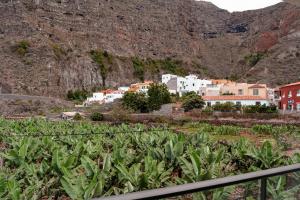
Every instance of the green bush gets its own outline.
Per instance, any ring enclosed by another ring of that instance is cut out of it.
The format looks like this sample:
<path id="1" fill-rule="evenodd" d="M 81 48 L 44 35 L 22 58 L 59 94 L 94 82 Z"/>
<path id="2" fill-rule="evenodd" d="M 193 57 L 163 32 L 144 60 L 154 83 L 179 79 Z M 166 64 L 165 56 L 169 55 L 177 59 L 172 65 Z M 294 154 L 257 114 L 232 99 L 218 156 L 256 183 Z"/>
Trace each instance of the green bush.
<path id="1" fill-rule="evenodd" d="M 165 85 L 157 84 L 151 84 L 149 88 L 148 93 L 147 95 L 143 93 L 136 93 L 128 92 L 123 96 L 122 101 L 123 106 L 129 109 L 131 109 L 135 111 L 138 111 L 142 113 L 146 113 L 150 111 L 159 110 L 163 104 L 167 104 L 171 102 L 171 96 L 166 86 Z"/>
<path id="2" fill-rule="evenodd" d="M 259 61 L 265 57 L 265 54 L 261 53 L 254 53 L 256 54 L 251 54 L 244 57 L 246 58 L 244 58 L 247 64 L 252 67 L 256 65 Z"/>
<path id="3" fill-rule="evenodd" d="M 274 105 L 267 106 L 264 104 L 262 105 L 255 105 L 247 106 L 243 106 L 243 108 L 242 108 L 244 113 L 278 113 L 277 107 Z"/>
<path id="4" fill-rule="evenodd" d="M 23 40 L 19 42 L 18 41 L 16 52 L 21 56 L 25 56 L 26 53 L 28 53 L 28 50 L 30 46 L 30 43 L 28 42 L 29 41 Z"/>
<path id="5" fill-rule="evenodd" d="M 97 50 L 92 50 L 90 53 L 90 55 L 92 59 L 98 66 L 100 70 L 100 74 L 102 79 L 102 86 L 105 87 L 106 87 L 106 80 L 108 75 L 109 69 L 109 68 L 108 64 L 112 64 L 112 58 L 108 53 L 107 51 Z"/>
<path id="6" fill-rule="evenodd" d="M 194 109 L 201 109 L 205 106 L 205 102 L 203 100 L 201 96 L 199 96 L 195 93 L 191 93 L 186 96 L 185 95 L 183 99 L 182 108 L 183 108 L 185 112 L 187 112 Z"/>
<path id="7" fill-rule="evenodd" d="M 252 125 L 252 129 L 251 127 L 253 133 L 257 134 L 266 135 L 272 135 L 274 130 L 274 127 L 271 125 L 254 125 L 253 127 Z"/>
<path id="8" fill-rule="evenodd" d="M 58 44 L 53 44 L 52 47 L 52 49 L 56 59 L 59 60 L 64 56 L 68 55 L 67 54 L 65 50 Z"/>
<path id="9" fill-rule="evenodd" d="M 235 126 L 226 125 L 222 125 L 217 127 L 216 128 L 216 134 L 223 135 L 239 135 L 241 129 L 239 127 Z"/>
<path id="10" fill-rule="evenodd" d="M 213 106 L 213 110 L 215 111 L 226 112 L 231 112 L 237 110 L 237 108 L 235 104 L 231 102 L 227 102 L 225 103 L 218 103 Z"/>
<path id="11" fill-rule="evenodd" d="M 143 60 L 139 59 L 138 57 L 134 57 L 133 59 L 132 57 L 132 61 L 134 72 L 134 76 L 139 79 L 139 80 L 144 81 L 145 68 L 145 64 Z"/>
<path id="12" fill-rule="evenodd" d="M 166 104 L 171 103 L 171 96 L 166 85 L 164 84 L 151 84 L 148 91 L 148 106 L 150 111 L 157 110 L 159 110 L 160 109 L 162 105 Z"/>
<path id="13" fill-rule="evenodd" d="M 90 117 L 91 120 L 94 121 L 103 121 L 104 117 L 102 113 L 96 112 L 94 113 L 92 113 L 92 115 Z"/>
<path id="14" fill-rule="evenodd" d="M 132 109 L 134 111 L 138 111 L 142 113 L 150 112 L 149 111 L 148 104 L 148 100 L 145 94 L 144 93 L 140 93 L 126 92 L 123 97 L 122 100 L 122 104 L 124 107 L 128 109 Z"/>
<path id="15" fill-rule="evenodd" d="M 83 102 L 88 96 L 88 92 L 85 90 L 74 90 L 76 91 L 69 90 L 71 91 L 68 91 L 67 95 L 67 99 L 69 100 Z"/>
<path id="16" fill-rule="evenodd" d="M 73 118 L 73 120 L 79 121 L 83 119 L 81 115 L 78 113 L 77 112 Z"/>
<path id="17" fill-rule="evenodd" d="M 167 72 L 170 73 L 178 75 L 187 75 L 187 71 L 182 67 L 182 61 L 176 60 L 172 60 L 171 58 L 167 58 L 163 60 L 159 60 L 158 62 L 162 69 Z"/>

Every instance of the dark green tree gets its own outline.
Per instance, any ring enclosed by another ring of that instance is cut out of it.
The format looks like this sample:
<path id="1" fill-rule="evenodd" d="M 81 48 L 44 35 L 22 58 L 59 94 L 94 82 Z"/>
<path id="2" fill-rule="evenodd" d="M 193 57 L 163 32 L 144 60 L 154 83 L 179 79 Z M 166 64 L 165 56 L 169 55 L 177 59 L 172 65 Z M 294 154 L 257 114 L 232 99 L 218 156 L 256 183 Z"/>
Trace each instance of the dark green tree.
<path id="1" fill-rule="evenodd" d="M 205 106 L 205 102 L 203 101 L 202 97 L 198 95 L 195 93 L 191 93 L 189 94 L 185 96 L 184 96 L 183 100 L 182 107 L 183 108 L 185 112 L 187 112 L 194 109 L 201 109 Z"/>
<path id="2" fill-rule="evenodd" d="M 132 57 L 132 62 L 134 70 L 134 76 L 140 80 L 140 81 L 144 81 L 145 68 L 145 64 L 143 60 L 138 58 L 139 57 L 134 57 L 133 59 Z"/>
<path id="3" fill-rule="evenodd" d="M 125 108 L 144 113 L 149 112 L 148 105 L 148 100 L 145 94 L 144 93 L 140 93 L 126 92 L 123 97 L 122 100 L 122 104 Z"/>
<path id="4" fill-rule="evenodd" d="M 156 84 L 151 84 L 149 89 L 148 92 L 148 104 L 150 111 L 157 110 L 159 110 L 163 104 L 166 104 L 171 103 L 171 96 L 166 85 L 164 84 L 160 84 L 154 83 Z"/>
<path id="5" fill-rule="evenodd" d="M 94 50 L 90 52 L 91 57 L 95 63 L 97 63 L 98 66 L 100 70 L 100 74 L 102 79 L 102 86 L 105 87 L 106 87 L 106 81 L 108 73 L 108 66 L 105 64 L 104 59 L 108 59 L 109 57 L 108 53 L 106 51 L 102 52 L 101 50 Z"/>

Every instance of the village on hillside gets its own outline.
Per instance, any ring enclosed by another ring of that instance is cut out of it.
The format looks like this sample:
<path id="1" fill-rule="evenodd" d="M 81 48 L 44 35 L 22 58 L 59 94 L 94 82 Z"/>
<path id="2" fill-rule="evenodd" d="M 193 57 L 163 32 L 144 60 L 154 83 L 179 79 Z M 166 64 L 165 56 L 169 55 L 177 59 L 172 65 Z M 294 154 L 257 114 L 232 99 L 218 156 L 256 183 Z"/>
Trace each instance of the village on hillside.
<path id="1" fill-rule="evenodd" d="M 245 106 L 264 105 L 268 106 L 273 105 L 277 106 L 279 110 L 288 111 L 300 111 L 300 82 L 294 83 L 276 88 L 271 88 L 264 84 L 259 83 L 255 84 L 243 83 L 236 82 L 224 79 L 200 79 L 195 75 L 190 75 L 183 77 L 171 74 L 162 75 L 160 84 L 165 84 L 171 94 L 181 96 L 189 92 L 193 92 L 199 95 L 204 101 L 207 108 L 215 105 L 229 102 L 238 106 Z M 104 104 L 111 103 L 118 99 L 122 98 L 126 92 L 143 93 L 147 94 L 149 86 L 155 82 L 153 81 L 143 81 L 145 82 L 132 84 L 129 86 L 124 86 L 117 89 L 108 89 L 93 93 L 92 97 L 87 98 L 83 105 L 87 106 L 93 104 Z"/>

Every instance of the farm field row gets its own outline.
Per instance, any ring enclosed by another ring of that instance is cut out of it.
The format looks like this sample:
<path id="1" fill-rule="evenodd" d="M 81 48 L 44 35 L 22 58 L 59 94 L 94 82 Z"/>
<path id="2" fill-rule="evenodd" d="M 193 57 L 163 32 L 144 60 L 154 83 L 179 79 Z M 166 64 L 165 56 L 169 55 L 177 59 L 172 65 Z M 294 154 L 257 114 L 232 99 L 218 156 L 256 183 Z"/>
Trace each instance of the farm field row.
<path id="1" fill-rule="evenodd" d="M 216 126 L 198 123 L 190 123 L 176 128 L 177 132 L 168 126 L 154 127 L 149 127 L 140 124 L 132 125 L 125 124 L 114 126 L 107 124 L 94 124 L 87 122 L 53 122 L 37 119 L 14 121 L 0 119 L 0 155 L 2 165 L 0 169 L 0 199 L 91 199 L 92 197 L 107 196 L 168 186 L 206 180 L 286 165 L 300 162 L 300 155 L 296 153 L 286 155 L 286 151 L 290 148 L 289 142 L 290 138 L 297 139 L 300 134 L 300 128 L 289 126 L 273 127 L 266 125 L 254 126 L 246 130 L 240 127 L 230 126 Z M 194 199 L 230 199 L 235 192 L 242 187 L 242 195 L 255 198 L 257 184 L 249 184 L 237 187 L 229 187 L 209 192 L 193 194 Z M 299 192 L 299 188 L 294 187 L 293 190 L 285 191 L 289 185 L 286 177 L 277 177 L 270 181 L 269 195 L 274 199 L 284 195 L 292 198 Z M 259 142 L 255 142 L 255 137 L 262 138 Z M 298 176 L 289 178 L 296 182 Z M 241 137 L 241 134 L 246 134 L 250 137 Z"/>

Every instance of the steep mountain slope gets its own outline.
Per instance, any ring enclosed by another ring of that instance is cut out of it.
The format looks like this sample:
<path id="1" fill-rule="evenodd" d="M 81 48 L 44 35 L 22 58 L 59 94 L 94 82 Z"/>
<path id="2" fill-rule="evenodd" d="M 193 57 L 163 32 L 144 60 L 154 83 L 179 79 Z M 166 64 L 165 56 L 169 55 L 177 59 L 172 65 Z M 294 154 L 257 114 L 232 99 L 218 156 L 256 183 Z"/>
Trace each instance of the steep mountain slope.
<path id="1" fill-rule="evenodd" d="M 131 83 L 142 77 L 148 79 L 159 79 L 159 75 L 164 72 L 190 72 L 197 73 L 203 77 L 215 77 L 267 82 L 273 85 L 299 80 L 300 72 L 300 8 L 287 3 L 283 3 L 264 9 L 231 14 L 218 8 L 210 3 L 191 0 L 87 0 L 83 1 L 75 0 L 50 0 L 46 1 L 36 0 L 3 0 L 0 4 L 0 86 L 4 92 L 58 96 L 62 96 L 69 90 L 77 88 L 91 89 L 96 86 L 101 86 L 102 80 L 99 68 L 91 57 L 91 51 L 100 49 L 108 52 L 109 58 L 107 62 L 106 84 L 112 86 Z"/>

